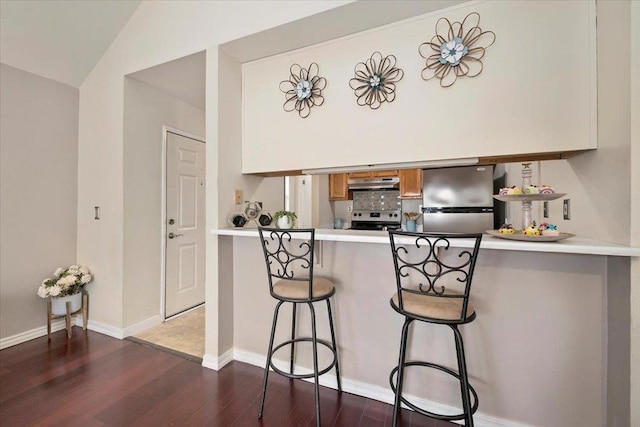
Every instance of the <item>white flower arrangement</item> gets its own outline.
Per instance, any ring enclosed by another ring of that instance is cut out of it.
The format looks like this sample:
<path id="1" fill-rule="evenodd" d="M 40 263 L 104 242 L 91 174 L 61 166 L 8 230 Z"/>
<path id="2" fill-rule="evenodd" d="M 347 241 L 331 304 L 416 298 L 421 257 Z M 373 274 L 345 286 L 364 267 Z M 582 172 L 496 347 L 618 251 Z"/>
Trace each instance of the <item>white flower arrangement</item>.
<path id="1" fill-rule="evenodd" d="M 93 280 L 90 270 L 86 267 L 77 265 L 73 265 L 66 268 L 61 267 L 56 269 L 53 277 L 43 280 L 37 291 L 37 295 L 42 298 L 55 297 L 62 297 L 76 294 L 81 292 L 82 288 Z"/>

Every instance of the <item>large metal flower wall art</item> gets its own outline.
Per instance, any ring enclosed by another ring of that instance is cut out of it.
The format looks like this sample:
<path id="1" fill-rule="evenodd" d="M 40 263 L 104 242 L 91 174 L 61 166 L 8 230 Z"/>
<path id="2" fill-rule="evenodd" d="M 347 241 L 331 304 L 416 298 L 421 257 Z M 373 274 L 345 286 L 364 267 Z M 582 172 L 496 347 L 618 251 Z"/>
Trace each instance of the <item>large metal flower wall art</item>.
<path id="1" fill-rule="evenodd" d="M 349 80 L 349 85 L 354 91 L 357 98 L 357 104 L 361 106 L 368 106 L 372 109 L 377 109 L 385 102 L 392 102 L 395 98 L 396 83 L 402 79 L 404 74 L 403 70 L 395 67 L 397 61 L 395 55 L 390 55 L 383 58 L 381 52 L 374 52 L 371 57 L 364 62 L 358 63 L 355 67 L 355 77 Z"/>
<path id="2" fill-rule="evenodd" d="M 467 15 L 463 21 L 451 23 L 447 18 L 440 18 L 436 24 L 436 33 L 431 40 L 420 45 L 418 49 L 421 56 L 426 59 L 426 65 L 421 74 L 423 79 L 427 81 L 435 77 L 439 79 L 441 87 L 449 87 L 455 83 L 458 77 L 476 77 L 483 71 L 482 59 L 487 48 L 495 43 L 496 35 L 491 31 L 484 31 L 479 27 L 480 17 L 478 13 L 474 12 Z"/>
<path id="3" fill-rule="evenodd" d="M 279 86 L 280 90 L 285 94 L 286 100 L 282 108 L 288 112 L 297 111 L 301 118 L 305 118 L 309 116 L 312 107 L 317 106 L 321 106 L 324 102 L 324 98 L 321 91 L 325 89 L 327 83 L 325 77 L 318 77 L 319 69 L 318 64 L 314 62 L 306 69 L 297 64 L 290 65 L 290 76 L 289 80 L 283 80 Z"/>

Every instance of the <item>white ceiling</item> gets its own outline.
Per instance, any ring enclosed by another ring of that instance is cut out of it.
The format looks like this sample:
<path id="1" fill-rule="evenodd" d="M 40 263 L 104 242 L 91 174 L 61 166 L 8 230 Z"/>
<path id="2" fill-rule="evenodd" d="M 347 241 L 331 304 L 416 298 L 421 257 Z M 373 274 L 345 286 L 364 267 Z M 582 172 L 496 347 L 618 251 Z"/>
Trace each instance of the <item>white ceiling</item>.
<path id="1" fill-rule="evenodd" d="M 48 78 L 79 88 L 114 39 L 140 4 L 139 0 L 0 0 L 0 62 Z M 467 0 L 414 0 L 392 1 L 362 0 L 224 44 L 220 47 L 241 62 L 245 62 L 310 45 L 461 3 Z M 143 81 L 168 93 L 198 108 L 205 109 L 206 54 L 204 51 L 128 75 L 128 77 Z"/>
<path id="2" fill-rule="evenodd" d="M 163 91 L 185 102 L 202 110 L 205 110 L 206 88 L 206 52 L 202 51 L 188 56 L 134 73 L 127 76 L 142 81 Z"/>
<path id="3" fill-rule="evenodd" d="M 106 50 L 140 4 L 140 0 L 48 0 L 42 1 L 0 0 L 0 62 L 78 88 L 93 69 Z"/>
<path id="4" fill-rule="evenodd" d="M 246 62 L 312 45 L 377 27 L 461 4 L 469 0 L 358 0 L 351 3 L 313 15 L 267 30 L 225 43 L 220 47 L 226 52 L 241 62 Z"/>

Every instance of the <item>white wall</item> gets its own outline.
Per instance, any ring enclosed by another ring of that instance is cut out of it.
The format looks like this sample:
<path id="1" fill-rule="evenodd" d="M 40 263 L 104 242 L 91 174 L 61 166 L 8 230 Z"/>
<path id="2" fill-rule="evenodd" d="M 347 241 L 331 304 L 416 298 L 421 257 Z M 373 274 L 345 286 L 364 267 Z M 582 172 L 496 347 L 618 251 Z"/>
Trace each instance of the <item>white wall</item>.
<path id="1" fill-rule="evenodd" d="M 630 96 L 631 110 L 631 150 L 630 161 L 632 166 L 631 171 L 631 223 L 630 244 L 640 247 L 640 166 L 640 115 L 640 2 L 631 2 L 631 92 Z M 631 284 L 630 298 L 631 328 L 631 356 L 630 360 L 631 372 L 630 378 L 631 386 L 630 398 L 631 404 L 631 425 L 640 425 L 640 286 L 640 259 L 636 258 L 631 261 Z"/>
<path id="2" fill-rule="evenodd" d="M 480 402 L 476 419 L 486 416 L 508 421 L 504 425 L 597 427 L 604 425 L 607 378 L 605 356 L 602 349 L 606 344 L 606 264 L 606 257 L 493 250 L 481 250 L 472 283 L 473 302 L 478 314 L 476 321 L 459 327 L 463 335 L 470 380 L 478 393 Z M 333 278 L 337 291 L 332 301 L 343 383 L 348 387 L 366 386 L 363 391 L 391 394 L 388 384 L 388 374 L 397 363 L 402 317 L 389 306 L 389 300 L 396 289 L 389 245 L 324 241 L 321 267 L 314 267 L 314 274 Z M 233 244 L 235 269 L 234 296 L 235 349 L 258 360 L 265 357 L 275 300 L 270 297 L 265 278 L 264 258 L 255 238 L 235 237 Z M 408 360 L 430 360 L 455 369 L 455 348 L 451 330 L 447 327 L 414 322 Z M 408 376 L 406 391 L 413 395 L 454 406 L 459 405 L 459 389 L 454 381 L 415 369 Z M 285 305 L 281 311 L 276 342 L 282 342 L 289 332 L 291 305 Z M 315 304 L 319 337 L 330 339 L 325 304 Z M 296 348 L 296 363 L 306 368 L 312 368 L 310 346 L 302 345 Z M 308 308 L 301 307 L 298 330 L 301 335 L 310 331 Z M 319 366 L 327 366 L 330 352 L 320 350 Z M 276 358 L 287 361 L 287 350 L 276 354 Z"/>
<path id="3" fill-rule="evenodd" d="M 248 63 L 243 66 L 243 106 L 244 110 L 243 171 L 247 173 L 360 165 L 587 149 L 596 147 L 595 2 L 489 1 L 469 3 L 339 39 Z M 426 61 L 418 54 L 418 46 L 433 37 L 438 19 L 444 17 L 461 23 L 470 12 L 479 12 L 481 29 L 496 32 L 496 43 L 485 51 L 482 74 L 474 78 L 460 78 L 449 88 L 441 88 L 438 80 L 425 81 L 420 77 Z M 349 83 L 357 63 L 367 60 L 375 51 L 398 58 L 396 66 L 404 71 L 404 77 L 396 85 L 396 99 L 391 103 L 385 103 L 377 110 L 359 106 Z M 323 105 L 312 108 L 309 117 L 301 119 L 296 112 L 284 112 L 285 95 L 279 89 L 280 82 L 289 79 L 292 63 L 307 67 L 313 62 L 319 65 L 319 75 L 327 79 Z M 558 40 L 563 46 L 558 53 Z"/>
<path id="4" fill-rule="evenodd" d="M 208 53 L 218 70 L 218 82 L 216 86 L 219 104 L 218 113 L 218 151 L 208 150 L 207 164 L 217 166 L 208 168 L 208 191 L 217 193 L 217 200 L 207 200 L 209 213 L 216 208 L 219 212 L 217 222 L 209 223 L 209 227 L 225 227 L 229 226 L 226 220 L 229 213 L 244 209 L 244 203 L 238 205 L 234 204 L 234 190 L 241 190 L 245 200 L 263 202 L 263 210 L 273 213 L 281 209 L 284 203 L 284 182 L 282 177 L 265 178 L 241 174 L 241 72 L 240 63 L 222 49 L 217 50 L 214 56 L 212 48 Z M 220 355 L 233 347 L 233 284 L 234 279 L 232 243 L 231 239 L 219 239 L 209 234 L 207 250 L 217 255 L 218 265 L 217 273 L 213 270 L 208 270 L 207 275 L 217 274 L 217 280 L 211 280 L 207 289 L 207 301 L 213 302 L 207 305 L 207 333 L 212 332 L 217 335 L 216 341 Z M 219 331 L 212 331 L 214 325 L 225 325 Z M 256 222 L 250 222 L 245 228 L 257 227 Z M 218 311 L 210 309 L 216 304 Z"/>
<path id="5" fill-rule="evenodd" d="M 598 2 L 598 150 L 582 154 L 566 160 L 540 162 L 540 175 L 543 182 L 555 186 L 557 190 L 568 193 L 566 197 L 571 200 L 571 221 L 563 220 L 561 200 L 550 202 L 551 222 L 558 224 L 560 230 L 605 241 L 623 244 L 630 244 L 631 182 L 631 170 L 633 163 L 631 158 L 630 75 L 631 70 L 630 53 L 630 2 L 626 1 Z M 613 44 L 617 44 L 618 49 L 608 49 Z"/>
<path id="6" fill-rule="evenodd" d="M 46 303 L 35 294 L 42 280 L 51 276 L 57 267 L 70 265 L 76 263 L 77 211 L 78 124 L 78 90 L 68 86 L 0 63 L 0 160 L 1 203 L 0 212 L 1 257 L 0 270 L 0 340 L 46 325 Z M 93 215 L 93 207 L 87 207 L 86 216 Z"/>
<path id="7" fill-rule="evenodd" d="M 161 188 L 163 155 L 162 151 L 163 125 L 195 135 L 200 136 L 204 141 L 205 131 L 205 112 L 171 96 L 143 82 L 128 78 L 125 80 L 124 115 L 124 275 L 123 279 L 124 311 L 123 326 L 127 327 L 160 314 L 161 286 L 161 248 L 164 242 L 161 232 L 163 230 L 161 221 L 162 197 Z"/>
<path id="8" fill-rule="evenodd" d="M 218 148 L 228 142 L 218 140 L 218 45 L 254 33 L 346 4 L 348 1 L 271 2 L 255 1 L 227 1 L 205 2 L 198 1 L 166 2 L 147 1 L 142 3 L 80 88 L 78 195 L 78 261 L 92 266 L 97 276 L 91 294 L 92 299 L 90 327 L 118 336 L 123 326 L 124 240 L 124 152 L 123 133 L 124 75 L 207 49 L 207 106 L 206 117 L 207 139 L 207 227 L 211 228 L 224 223 L 226 205 L 218 207 L 218 167 L 240 163 L 240 159 L 230 159 L 218 156 Z M 207 242 L 207 301 L 213 302 L 218 299 L 218 261 L 217 238 L 210 237 Z M 207 329 L 206 350 L 208 354 L 218 355 L 217 311 L 211 306 L 207 313 L 207 321 L 214 326 Z M 97 205 L 101 205 L 102 219 L 96 222 L 85 213 Z"/>

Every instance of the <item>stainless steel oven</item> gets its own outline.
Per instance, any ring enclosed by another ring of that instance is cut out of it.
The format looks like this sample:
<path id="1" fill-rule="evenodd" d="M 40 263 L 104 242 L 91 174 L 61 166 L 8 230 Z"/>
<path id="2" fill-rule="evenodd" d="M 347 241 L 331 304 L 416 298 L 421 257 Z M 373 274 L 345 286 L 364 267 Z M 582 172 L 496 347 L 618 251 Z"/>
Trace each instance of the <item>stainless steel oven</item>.
<path id="1" fill-rule="evenodd" d="M 357 190 L 353 192 L 353 209 L 351 217 L 351 229 L 358 230 L 397 230 L 401 228 L 401 222 L 402 214 L 399 190 L 391 189 L 383 190 Z"/>

